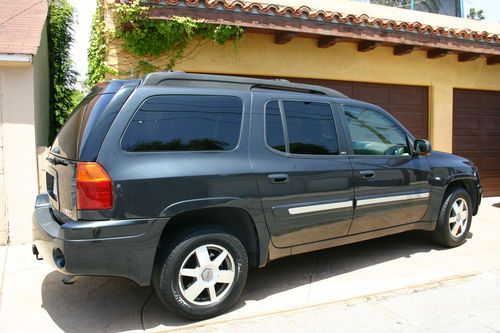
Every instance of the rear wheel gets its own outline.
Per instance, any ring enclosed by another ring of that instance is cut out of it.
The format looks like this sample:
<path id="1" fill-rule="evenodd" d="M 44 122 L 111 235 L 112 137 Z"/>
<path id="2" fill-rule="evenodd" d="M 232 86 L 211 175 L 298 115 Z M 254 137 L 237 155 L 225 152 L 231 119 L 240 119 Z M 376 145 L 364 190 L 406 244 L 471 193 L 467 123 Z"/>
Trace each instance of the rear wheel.
<path id="1" fill-rule="evenodd" d="M 157 268 L 157 273 L 154 278 L 155 289 L 160 299 L 168 309 L 188 319 L 199 320 L 215 316 L 227 310 L 239 297 L 246 281 L 248 266 L 248 260 L 244 247 L 237 238 L 229 234 L 205 230 L 187 236 L 173 245 L 173 249 L 168 253 L 162 253 Z"/>
<path id="2" fill-rule="evenodd" d="M 458 246 L 464 243 L 470 228 L 472 219 L 472 210 L 470 195 L 462 188 L 456 188 L 448 193 L 442 205 L 436 229 L 433 233 L 433 238 L 438 244 L 449 247 L 453 247 Z"/>

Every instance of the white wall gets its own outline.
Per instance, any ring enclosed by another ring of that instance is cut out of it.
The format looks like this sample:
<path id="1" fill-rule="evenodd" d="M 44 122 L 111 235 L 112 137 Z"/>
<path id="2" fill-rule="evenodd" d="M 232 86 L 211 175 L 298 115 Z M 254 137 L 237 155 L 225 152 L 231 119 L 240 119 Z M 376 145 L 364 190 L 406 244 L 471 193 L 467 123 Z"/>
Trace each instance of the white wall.
<path id="1" fill-rule="evenodd" d="M 2 114 L 3 116 L 2 107 L 2 90 L 0 85 L 0 245 L 4 245 L 7 244 L 8 238 L 8 227 L 6 215 L 6 210 L 4 178 L 3 147 L 3 129 Z M 1 73 L 0 75 L 0 84 L 2 83 Z"/>
<path id="2" fill-rule="evenodd" d="M 31 241 L 31 217 L 38 188 L 37 173 L 35 123 L 34 67 L 30 66 L 17 67 L 0 65 L 0 98 L 1 132 L 3 148 L 0 152 L 0 160 L 3 160 L 3 178 L 0 182 L 0 207 L 0 231 L 1 243 L 5 241 L 5 229 L 8 228 L 9 241 L 11 244 L 27 242 Z M 3 181 L 3 192 L 1 187 Z M 4 215 L 2 219 L 2 209 Z"/>

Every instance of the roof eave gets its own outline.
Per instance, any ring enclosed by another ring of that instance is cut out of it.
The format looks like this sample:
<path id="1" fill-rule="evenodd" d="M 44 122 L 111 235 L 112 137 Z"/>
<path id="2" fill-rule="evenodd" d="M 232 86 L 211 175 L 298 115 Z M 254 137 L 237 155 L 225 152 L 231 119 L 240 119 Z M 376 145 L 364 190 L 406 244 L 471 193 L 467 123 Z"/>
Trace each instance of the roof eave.
<path id="1" fill-rule="evenodd" d="M 426 49 L 445 49 L 461 53 L 467 52 L 495 56 L 500 55 L 500 48 L 498 43 L 494 41 L 490 42 L 462 38 L 438 36 L 433 34 L 386 29 L 353 24 L 322 21 L 270 15 L 255 14 L 233 11 L 173 5 L 151 8 L 148 16 L 153 19 L 169 19 L 175 16 L 188 16 L 209 23 L 215 24 L 236 25 L 257 32 L 273 31 L 278 32 L 285 31 L 297 34 L 304 37 L 318 38 L 324 36 L 340 37 L 347 41 L 354 41 L 365 40 L 384 43 L 390 45 L 411 45 Z"/>

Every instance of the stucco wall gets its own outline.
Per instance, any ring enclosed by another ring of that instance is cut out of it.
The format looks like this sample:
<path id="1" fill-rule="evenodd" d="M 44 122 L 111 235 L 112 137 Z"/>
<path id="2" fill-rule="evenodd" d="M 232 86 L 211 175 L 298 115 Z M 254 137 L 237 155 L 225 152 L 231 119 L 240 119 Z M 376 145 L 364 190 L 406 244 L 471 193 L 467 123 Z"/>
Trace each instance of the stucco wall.
<path id="1" fill-rule="evenodd" d="M 1 72 L 0 74 L 0 245 L 4 245 L 7 244 L 8 236 L 8 227 L 6 213 L 6 200 L 5 196 L 4 175 L 4 168 L 3 157 L 4 153 L 3 148 L 3 123 L 2 118 L 3 114 L 2 109 L 2 86 L 1 88 L 2 79 Z"/>
<path id="2" fill-rule="evenodd" d="M 500 90 L 500 65 L 486 65 L 486 60 L 482 58 L 468 62 L 457 62 L 457 55 L 450 55 L 437 59 L 427 59 L 425 51 L 417 51 L 405 56 L 394 56 L 392 47 L 380 47 L 368 52 L 358 52 L 355 43 L 339 43 L 330 48 L 322 49 L 317 47 L 317 40 L 297 37 L 287 44 L 280 45 L 274 44 L 274 36 L 247 33 L 236 49 L 229 43 L 223 46 L 208 46 L 194 52 L 186 51 L 192 55 L 177 65 L 175 69 L 196 72 L 279 76 L 356 81 L 365 82 L 416 85 L 429 87 L 429 132 L 431 141 L 436 149 L 451 152 L 452 148 L 452 110 L 453 88 Z M 108 53 L 108 62 L 124 72 L 130 72 L 130 65 L 138 62 L 116 44 L 112 44 Z M 156 63 L 162 63 L 165 59 L 158 59 Z"/>
<path id="3" fill-rule="evenodd" d="M 16 67 L 10 67 L 0 66 L 0 114 L 1 112 L 3 153 L 0 157 L 3 162 L 3 192 L 0 187 L 2 199 L 0 203 L 5 207 L 5 218 L 0 221 L 3 231 L 8 226 L 9 239 L 10 243 L 28 242 L 31 238 L 31 216 L 34 202 L 37 192 L 37 184 L 36 151 L 34 124 L 35 120 L 34 111 L 34 71 L 32 66 Z"/>

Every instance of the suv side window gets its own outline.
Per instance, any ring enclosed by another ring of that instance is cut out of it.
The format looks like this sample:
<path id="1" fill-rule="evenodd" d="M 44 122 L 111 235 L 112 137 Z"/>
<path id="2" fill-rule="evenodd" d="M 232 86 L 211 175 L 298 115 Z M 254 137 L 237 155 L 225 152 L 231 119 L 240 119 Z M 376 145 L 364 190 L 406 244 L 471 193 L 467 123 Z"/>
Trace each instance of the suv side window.
<path id="1" fill-rule="evenodd" d="M 284 134 L 283 124 L 279 104 L 277 100 L 267 102 L 265 109 L 266 129 L 266 141 L 269 147 L 282 152 L 286 152 L 286 146 Z"/>
<path id="2" fill-rule="evenodd" d="M 268 145 L 272 148 L 280 151 L 294 154 L 313 155 L 339 155 L 339 149 L 338 139 L 331 108 L 328 103 L 304 101 L 285 101 L 281 101 L 285 120 L 287 137 L 285 137 L 282 125 L 278 101 L 272 101 L 267 104 L 266 109 L 266 140 Z"/>
<path id="3" fill-rule="evenodd" d="M 324 103 L 301 101 L 282 101 L 283 105 L 287 128 L 289 143 L 290 153 L 299 154 L 326 155 L 339 155 L 339 148 L 337 134 L 335 129 L 333 116 L 330 104 Z"/>
<path id="4" fill-rule="evenodd" d="M 359 155 L 399 155 L 408 156 L 410 151 L 405 133 L 392 121 L 378 112 L 367 108 L 344 105 L 344 112 L 346 117 L 348 129 L 351 137 L 354 154 Z"/>
<path id="5" fill-rule="evenodd" d="M 179 95 L 149 97 L 135 113 L 125 132 L 121 144 L 123 150 L 132 152 L 155 151 L 227 151 L 236 148 L 240 134 L 243 107 L 241 98 L 230 96 Z"/>

